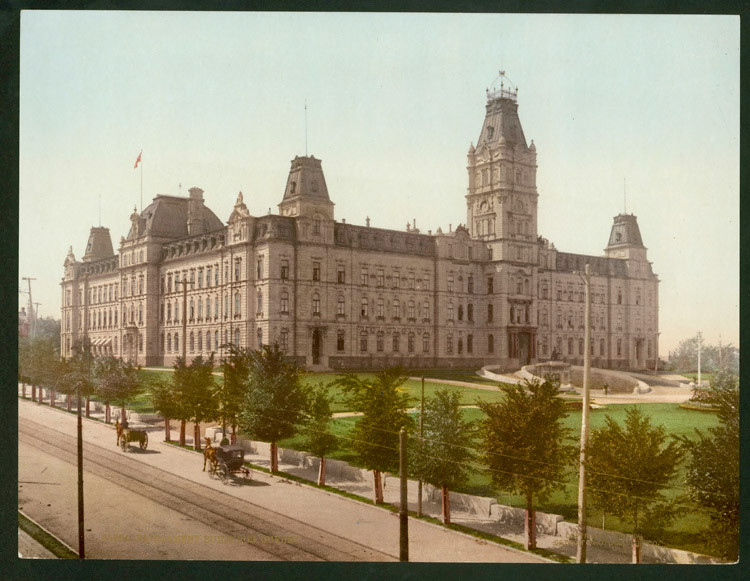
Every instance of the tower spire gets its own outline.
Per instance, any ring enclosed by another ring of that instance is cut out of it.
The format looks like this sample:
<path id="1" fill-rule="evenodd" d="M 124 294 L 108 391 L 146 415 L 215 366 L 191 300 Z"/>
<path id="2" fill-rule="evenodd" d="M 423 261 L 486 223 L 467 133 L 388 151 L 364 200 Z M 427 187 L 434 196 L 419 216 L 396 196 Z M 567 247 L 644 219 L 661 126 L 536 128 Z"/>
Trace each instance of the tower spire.
<path id="1" fill-rule="evenodd" d="M 307 114 L 307 104 L 305 99 L 304 109 L 305 119 L 305 155 L 307 158 L 308 154 L 308 135 Z"/>

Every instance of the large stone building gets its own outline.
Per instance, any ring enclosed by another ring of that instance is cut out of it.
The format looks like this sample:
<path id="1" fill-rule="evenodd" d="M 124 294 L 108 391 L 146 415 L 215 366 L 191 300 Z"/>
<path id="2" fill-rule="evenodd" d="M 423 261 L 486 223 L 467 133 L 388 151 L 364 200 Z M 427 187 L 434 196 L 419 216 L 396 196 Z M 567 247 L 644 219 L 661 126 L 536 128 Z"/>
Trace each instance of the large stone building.
<path id="1" fill-rule="evenodd" d="M 114 254 L 108 228 L 92 228 L 86 250 L 80 262 L 69 250 L 62 282 L 62 353 L 69 356 L 79 343 L 88 341 L 95 353 L 116 355 L 142 365 L 169 365 L 184 352 L 189 359 L 200 354 L 224 355 L 228 343 L 253 348 L 273 341 L 308 369 L 373 368 L 400 364 L 411 367 L 448 366 L 474 368 L 488 364 L 515 366 L 554 356 L 577 364 L 583 360 L 584 326 L 584 284 L 580 274 L 590 263 L 592 310 L 592 365 L 613 368 L 653 368 L 658 356 L 658 278 L 652 271 L 634 214 L 616 215 L 603 257 L 563 253 L 537 233 L 536 147 L 527 143 L 517 113 L 517 92 L 501 88 L 487 94 L 486 112 L 477 145 L 468 150 L 467 224 L 449 232 L 423 233 L 408 224 L 404 232 L 336 222 L 320 160 L 313 157 L 294 157 L 277 215 L 252 216 L 240 194 L 226 225 L 205 205 L 201 188 L 191 188 L 187 198 L 159 194 L 141 213 L 132 213 L 130 230 Z"/>

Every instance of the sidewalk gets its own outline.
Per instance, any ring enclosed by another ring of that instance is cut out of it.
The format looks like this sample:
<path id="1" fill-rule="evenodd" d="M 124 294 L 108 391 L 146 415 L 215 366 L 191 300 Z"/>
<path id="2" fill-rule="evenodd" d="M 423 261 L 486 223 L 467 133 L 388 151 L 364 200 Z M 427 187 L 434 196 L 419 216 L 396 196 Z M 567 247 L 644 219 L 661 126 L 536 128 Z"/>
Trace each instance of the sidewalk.
<path id="1" fill-rule="evenodd" d="M 199 454 L 163 443 L 163 429 L 154 431 L 147 450 L 156 453 L 142 454 L 137 451 L 128 452 L 129 457 L 177 475 L 213 489 L 218 493 L 228 494 L 320 528 L 398 559 L 398 540 L 399 522 L 397 515 L 381 508 L 293 482 L 278 476 L 255 472 L 252 479 L 259 485 L 251 486 L 236 484 L 225 485 L 202 472 L 203 458 Z M 548 562 L 543 557 L 487 542 L 422 521 L 409 519 L 410 557 L 412 561 L 447 562 Z M 76 415 L 54 410 L 47 405 L 40 406 L 25 400 L 19 400 L 19 415 L 31 420 L 51 425 L 70 434 L 75 434 Z M 89 420 L 84 422 L 84 441 L 110 449 L 115 448 L 113 427 Z M 248 455 L 247 460 L 260 465 L 268 465 L 268 459 L 257 455 Z M 395 488 L 391 480 L 385 483 L 389 502 Z M 362 485 L 363 492 L 369 487 L 365 481 Z M 281 470 L 292 467 L 282 464 Z"/>

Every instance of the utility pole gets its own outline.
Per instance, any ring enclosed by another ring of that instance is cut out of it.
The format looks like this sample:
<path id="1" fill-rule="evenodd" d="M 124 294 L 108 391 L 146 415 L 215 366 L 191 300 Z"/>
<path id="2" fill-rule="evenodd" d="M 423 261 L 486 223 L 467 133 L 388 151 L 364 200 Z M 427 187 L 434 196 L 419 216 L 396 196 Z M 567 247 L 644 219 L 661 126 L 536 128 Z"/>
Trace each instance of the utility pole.
<path id="1" fill-rule="evenodd" d="M 404 562 L 409 562 L 408 541 L 408 521 L 407 486 L 407 455 L 406 430 L 402 427 L 400 431 L 399 440 L 399 462 L 400 484 L 400 510 L 399 514 L 400 526 L 400 554 L 399 561 Z"/>
<path id="2" fill-rule="evenodd" d="M 79 559 L 85 559 L 84 519 L 84 501 L 83 478 L 82 422 L 81 409 L 81 385 L 79 380 L 76 387 L 77 403 L 77 458 L 78 480 L 78 526 L 79 548 Z"/>
<path id="3" fill-rule="evenodd" d="M 583 393 L 579 477 L 578 500 L 578 530 L 577 563 L 586 563 L 587 536 L 586 515 L 586 449 L 588 441 L 589 421 L 589 403 L 590 399 L 589 388 L 590 366 L 590 309 L 590 264 L 585 265 L 585 328 L 584 351 Z"/>
<path id="4" fill-rule="evenodd" d="M 697 349 L 698 357 L 698 367 L 697 380 L 697 384 L 700 389 L 701 385 L 701 355 L 703 339 L 702 334 L 699 330 L 698 335 L 698 345 Z"/>
<path id="5" fill-rule="evenodd" d="M 419 426 L 420 430 L 420 448 L 423 444 L 423 427 L 424 405 L 424 388 L 425 378 L 423 375 L 421 378 L 420 422 Z M 417 513 L 421 518 L 422 514 L 423 490 L 423 482 L 421 477 L 418 482 L 418 509 Z"/>
<path id="6" fill-rule="evenodd" d="M 187 338 L 186 334 L 187 322 L 186 301 L 187 291 L 187 280 L 175 280 L 175 286 L 182 285 L 183 290 L 182 313 L 182 347 L 181 351 L 182 355 L 182 358 L 187 366 L 186 356 L 186 352 Z"/>
<path id="7" fill-rule="evenodd" d="M 41 303 L 37 302 L 32 303 L 37 307 L 34 311 L 34 338 L 36 337 L 36 333 L 38 325 L 39 305 L 40 307 Z"/>
<path id="8" fill-rule="evenodd" d="M 29 308 L 30 334 L 32 338 L 35 338 L 35 334 L 36 328 L 35 319 L 33 309 L 33 304 L 31 288 L 31 281 L 36 279 L 32 277 L 22 277 L 22 280 L 26 280 L 28 282 Z"/>

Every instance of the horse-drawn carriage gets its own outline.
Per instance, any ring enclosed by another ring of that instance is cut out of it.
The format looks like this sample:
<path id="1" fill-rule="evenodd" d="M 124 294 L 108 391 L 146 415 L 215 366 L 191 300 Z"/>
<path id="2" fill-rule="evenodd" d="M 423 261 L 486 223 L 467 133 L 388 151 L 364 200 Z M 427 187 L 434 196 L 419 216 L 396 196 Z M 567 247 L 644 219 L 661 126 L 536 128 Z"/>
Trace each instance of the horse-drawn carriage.
<path id="1" fill-rule="evenodd" d="M 217 447 L 212 447 L 210 438 L 206 438 L 206 446 L 204 452 L 204 471 L 206 468 L 206 464 L 209 463 L 209 476 L 213 478 L 219 478 L 225 485 L 237 474 L 242 476 L 243 479 L 247 479 L 252 478 L 252 473 L 248 468 L 244 466 L 244 454 L 245 450 L 240 446 L 236 445 L 221 445 Z"/>
<path id="2" fill-rule="evenodd" d="M 141 450 L 145 450 L 148 445 L 148 435 L 144 428 L 129 425 L 127 421 L 125 421 L 121 424 L 118 418 L 115 423 L 115 427 L 117 434 L 117 445 L 121 446 L 122 451 L 124 452 L 129 450 L 131 442 L 138 443 L 138 445 Z"/>

